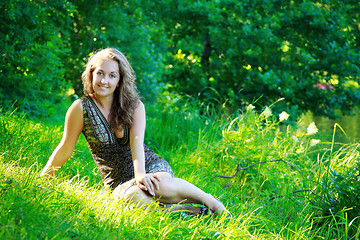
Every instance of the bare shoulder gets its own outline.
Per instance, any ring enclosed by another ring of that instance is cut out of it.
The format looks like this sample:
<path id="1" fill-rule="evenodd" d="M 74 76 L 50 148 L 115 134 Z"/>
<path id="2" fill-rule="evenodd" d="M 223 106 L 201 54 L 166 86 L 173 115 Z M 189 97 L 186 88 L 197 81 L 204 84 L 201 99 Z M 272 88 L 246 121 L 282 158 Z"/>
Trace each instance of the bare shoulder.
<path id="1" fill-rule="evenodd" d="M 82 103 L 81 99 L 78 99 L 74 101 L 71 106 L 75 106 L 75 107 L 83 109 L 82 108 Z"/>
<path id="2" fill-rule="evenodd" d="M 81 100 L 75 100 L 69 108 L 66 114 L 64 128 L 64 133 L 63 138 L 60 144 L 66 151 L 69 157 L 70 157 L 71 154 L 75 146 L 80 134 L 83 129 L 83 121 L 84 123 L 83 117 L 83 113 Z"/>
<path id="3" fill-rule="evenodd" d="M 133 130 L 136 129 L 143 129 L 145 125 L 146 120 L 144 119 L 146 118 L 145 115 L 146 115 L 145 111 L 145 107 L 143 103 L 139 100 L 137 105 L 134 111 L 132 119 L 133 121 L 131 129 Z"/>
<path id="4" fill-rule="evenodd" d="M 141 100 L 138 100 L 137 104 L 134 110 L 134 117 L 138 117 L 140 115 L 138 114 L 143 115 L 145 114 L 145 106 Z"/>
<path id="5" fill-rule="evenodd" d="M 136 107 L 136 109 L 140 108 L 138 109 L 145 109 L 145 107 L 144 103 L 140 100 L 139 99 Z"/>
<path id="6" fill-rule="evenodd" d="M 76 99 L 69 108 L 66 115 L 66 118 L 70 120 L 83 120 L 83 112 L 82 103 L 80 99 Z"/>
<path id="7" fill-rule="evenodd" d="M 137 105 L 134 111 L 135 116 L 139 117 L 140 116 L 146 115 L 146 112 L 144 103 L 140 100 L 139 100 Z"/>

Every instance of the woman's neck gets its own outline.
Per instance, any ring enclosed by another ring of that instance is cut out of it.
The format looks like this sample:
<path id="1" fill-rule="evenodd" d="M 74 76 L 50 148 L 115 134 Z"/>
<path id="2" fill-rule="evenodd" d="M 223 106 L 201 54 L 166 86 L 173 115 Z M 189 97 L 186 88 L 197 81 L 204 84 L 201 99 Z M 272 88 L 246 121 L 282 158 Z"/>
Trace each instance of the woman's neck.
<path id="1" fill-rule="evenodd" d="M 92 94 L 91 96 L 96 102 L 99 106 L 100 107 L 105 110 L 110 111 L 111 109 L 112 104 L 113 100 L 113 96 L 105 97 L 100 97 L 95 94 Z"/>

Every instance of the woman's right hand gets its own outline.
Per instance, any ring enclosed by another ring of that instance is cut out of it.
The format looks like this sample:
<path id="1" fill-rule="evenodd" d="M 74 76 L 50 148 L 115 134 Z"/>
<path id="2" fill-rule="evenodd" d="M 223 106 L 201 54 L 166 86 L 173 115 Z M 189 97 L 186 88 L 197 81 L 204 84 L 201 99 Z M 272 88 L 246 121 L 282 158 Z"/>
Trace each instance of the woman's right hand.
<path id="1" fill-rule="evenodd" d="M 141 189 L 145 191 L 148 191 L 150 195 L 155 196 L 155 190 L 159 190 L 159 184 L 160 180 L 156 174 L 151 174 L 138 174 L 135 179 L 136 181 L 137 186 Z"/>

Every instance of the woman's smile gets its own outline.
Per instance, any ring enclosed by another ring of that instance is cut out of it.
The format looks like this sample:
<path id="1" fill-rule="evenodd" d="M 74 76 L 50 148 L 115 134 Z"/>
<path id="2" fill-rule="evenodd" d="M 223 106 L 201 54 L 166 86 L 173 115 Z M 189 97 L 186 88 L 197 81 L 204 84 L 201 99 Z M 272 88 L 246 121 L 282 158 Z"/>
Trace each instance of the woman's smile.
<path id="1" fill-rule="evenodd" d="M 97 63 L 96 66 L 95 70 L 93 72 L 93 89 L 96 95 L 101 96 L 107 96 L 113 94 L 113 93 L 118 85 L 120 77 L 118 63 L 115 61 L 111 59 L 106 59 Z"/>

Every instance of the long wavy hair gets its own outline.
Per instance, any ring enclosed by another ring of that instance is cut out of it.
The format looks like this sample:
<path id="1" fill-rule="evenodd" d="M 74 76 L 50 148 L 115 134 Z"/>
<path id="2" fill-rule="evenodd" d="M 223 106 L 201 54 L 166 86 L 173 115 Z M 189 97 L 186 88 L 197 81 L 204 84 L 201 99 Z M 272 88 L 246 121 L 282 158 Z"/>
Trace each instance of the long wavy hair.
<path id="1" fill-rule="evenodd" d="M 94 95 L 94 90 L 92 86 L 93 77 L 93 73 L 98 62 L 105 59 L 115 60 L 118 64 L 120 77 L 119 83 L 114 92 L 114 96 L 110 112 L 109 119 L 110 126 L 114 129 L 126 126 L 130 128 L 133 121 L 133 113 L 139 102 L 139 96 L 137 88 L 135 84 L 136 77 L 133 69 L 124 54 L 114 48 L 106 48 L 93 53 L 90 57 L 86 65 L 86 69 L 82 74 L 82 82 L 84 87 L 83 91 L 86 96 Z"/>

